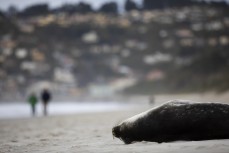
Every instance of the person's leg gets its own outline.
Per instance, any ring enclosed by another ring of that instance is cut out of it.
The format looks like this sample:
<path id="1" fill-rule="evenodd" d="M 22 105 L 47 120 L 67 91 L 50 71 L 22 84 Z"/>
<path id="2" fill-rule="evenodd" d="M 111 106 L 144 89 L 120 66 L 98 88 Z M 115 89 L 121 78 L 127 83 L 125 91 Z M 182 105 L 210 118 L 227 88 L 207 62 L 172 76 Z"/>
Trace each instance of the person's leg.
<path id="1" fill-rule="evenodd" d="M 32 104 L 31 107 L 32 105 L 32 116 L 35 116 L 35 105 Z"/>
<path id="2" fill-rule="evenodd" d="M 44 111 L 43 109 L 44 112 L 43 112 L 45 117 L 47 114 L 47 101 L 44 101 L 43 103 L 44 107 Z"/>

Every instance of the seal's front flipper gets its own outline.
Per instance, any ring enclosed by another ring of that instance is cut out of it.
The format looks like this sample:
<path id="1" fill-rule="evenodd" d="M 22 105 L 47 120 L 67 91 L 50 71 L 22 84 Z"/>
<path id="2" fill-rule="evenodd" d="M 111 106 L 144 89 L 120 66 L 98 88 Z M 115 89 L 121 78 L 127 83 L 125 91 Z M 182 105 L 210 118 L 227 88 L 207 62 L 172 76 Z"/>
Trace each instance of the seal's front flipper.
<path id="1" fill-rule="evenodd" d="M 131 144 L 133 141 L 131 139 L 127 138 L 121 138 L 124 143 L 127 144 Z"/>

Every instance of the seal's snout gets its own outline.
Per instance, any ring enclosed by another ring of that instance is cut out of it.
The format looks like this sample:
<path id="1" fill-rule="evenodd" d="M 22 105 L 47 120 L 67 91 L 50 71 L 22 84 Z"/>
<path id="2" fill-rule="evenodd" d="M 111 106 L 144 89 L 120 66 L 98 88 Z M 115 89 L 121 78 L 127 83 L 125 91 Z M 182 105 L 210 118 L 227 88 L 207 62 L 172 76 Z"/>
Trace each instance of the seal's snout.
<path id="1" fill-rule="evenodd" d="M 120 127 L 119 126 L 115 126 L 114 128 L 113 126 L 112 132 L 113 136 L 119 138 L 120 138 L 120 133 L 121 135 L 120 131 Z"/>
<path id="2" fill-rule="evenodd" d="M 115 126 L 112 130 L 113 137 L 116 137 L 123 141 L 125 144 L 129 144 L 133 142 L 129 137 L 125 136 L 124 132 L 125 133 L 123 130 L 121 133 L 121 129 L 122 125 L 120 126 Z"/>

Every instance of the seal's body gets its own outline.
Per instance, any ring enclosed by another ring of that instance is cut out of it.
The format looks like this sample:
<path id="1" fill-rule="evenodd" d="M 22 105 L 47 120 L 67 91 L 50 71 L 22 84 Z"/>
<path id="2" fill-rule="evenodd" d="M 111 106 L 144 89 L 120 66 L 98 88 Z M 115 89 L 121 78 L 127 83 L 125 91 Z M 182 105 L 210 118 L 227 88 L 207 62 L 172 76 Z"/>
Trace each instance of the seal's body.
<path id="1" fill-rule="evenodd" d="M 174 100 L 160 106 L 147 111 L 132 117 L 124 121 L 120 124 L 112 129 L 113 136 L 119 138 L 127 144 L 138 141 L 149 141 L 161 143 L 162 142 L 167 142 L 179 140 L 195 141 L 202 140 L 221 139 L 225 139 L 229 138 L 229 104 L 211 103 L 196 103 L 179 100 Z"/>

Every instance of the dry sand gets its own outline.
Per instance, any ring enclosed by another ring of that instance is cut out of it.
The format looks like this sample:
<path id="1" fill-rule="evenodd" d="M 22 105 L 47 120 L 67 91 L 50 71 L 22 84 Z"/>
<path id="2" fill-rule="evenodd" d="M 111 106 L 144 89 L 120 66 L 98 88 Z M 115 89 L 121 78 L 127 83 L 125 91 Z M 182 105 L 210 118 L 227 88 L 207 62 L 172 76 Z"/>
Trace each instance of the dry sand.
<path id="1" fill-rule="evenodd" d="M 64 116 L 58 116 L 52 117 L 27 119 L 7 120 L 0 120 L 0 153 L 27 153 L 25 152 L 33 153 L 61 153 L 65 152 L 86 153 L 103 153 L 114 152 L 133 153 L 137 152 L 152 153 L 175 153 L 179 152 L 184 153 L 229 153 L 229 140 L 219 140 L 194 142 L 178 142 L 157 144 L 152 142 L 140 142 L 129 145 L 125 145 L 118 139 L 112 139 L 111 128 L 119 121 L 142 111 L 141 109 L 132 111 L 88 114 L 83 114 Z"/>
<path id="2" fill-rule="evenodd" d="M 137 152 L 146 153 L 195 153 L 229 153 L 229 140 L 222 140 L 200 141 L 196 142 L 194 141 L 188 142 L 182 141 L 170 143 L 165 143 L 159 144 L 151 142 L 140 142 L 129 145 L 125 145 L 118 139 L 113 140 L 111 132 L 112 127 L 120 121 L 149 108 L 150 107 L 141 107 L 134 110 L 114 112 L 98 113 L 92 113 L 72 115 L 43 117 L 24 119 L 20 119 L 0 120 L 0 153 L 57 153 L 70 152 L 77 153 L 106 153 L 110 152 L 127 153 L 133 153 Z M 156 97 L 157 100 L 161 97 Z"/>

